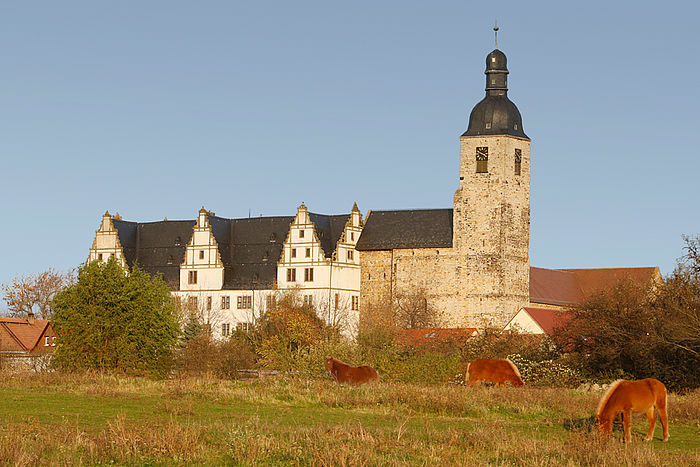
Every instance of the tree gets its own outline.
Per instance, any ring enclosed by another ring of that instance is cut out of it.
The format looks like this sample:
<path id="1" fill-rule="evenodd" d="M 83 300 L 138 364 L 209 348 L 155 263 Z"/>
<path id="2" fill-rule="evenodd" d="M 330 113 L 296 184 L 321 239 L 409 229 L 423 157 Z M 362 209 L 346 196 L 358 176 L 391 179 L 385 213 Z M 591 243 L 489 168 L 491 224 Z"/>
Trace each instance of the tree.
<path id="1" fill-rule="evenodd" d="M 53 312 L 53 302 L 55 295 L 65 287 L 73 283 L 73 277 L 71 273 L 59 273 L 52 269 L 37 274 L 16 276 L 10 283 L 2 285 L 3 298 L 6 303 L 10 315 L 19 318 L 25 318 L 31 313 L 39 319 L 50 319 Z"/>
<path id="2" fill-rule="evenodd" d="M 406 291 L 397 295 L 394 301 L 393 311 L 395 324 L 398 328 L 407 329 L 415 329 L 439 327 L 442 321 L 439 311 L 429 303 L 428 296 L 424 289 L 418 288 L 417 289 Z"/>
<path id="3" fill-rule="evenodd" d="M 164 376 L 170 368 L 173 353 L 180 331 L 176 302 L 160 276 L 152 277 L 135 265 L 128 274 L 113 257 L 107 263 L 91 262 L 79 269 L 77 282 L 55 296 L 53 325 L 60 338 L 53 360 L 59 368 L 71 370 L 93 369 L 104 370 L 116 370 L 153 376 Z"/>
<path id="4" fill-rule="evenodd" d="M 319 318 L 315 309 L 309 304 L 301 304 L 296 290 L 280 295 L 275 306 L 265 312 L 256 322 L 251 339 L 260 358 L 260 363 L 268 367 L 287 371 L 292 369 L 296 360 L 315 343 L 322 339 L 326 334 L 334 332 Z"/>
<path id="5" fill-rule="evenodd" d="M 612 375 L 621 370 L 636 378 L 658 378 L 673 389 L 687 389 L 700 387 L 700 259 L 697 254 L 698 239 L 685 238 L 687 253 L 679 262 L 673 273 L 660 285 L 642 285 L 627 281 L 621 281 L 571 310 L 574 318 L 565 328 L 556 331 L 555 340 L 577 360 L 582 371 L 592 376 Z"/>

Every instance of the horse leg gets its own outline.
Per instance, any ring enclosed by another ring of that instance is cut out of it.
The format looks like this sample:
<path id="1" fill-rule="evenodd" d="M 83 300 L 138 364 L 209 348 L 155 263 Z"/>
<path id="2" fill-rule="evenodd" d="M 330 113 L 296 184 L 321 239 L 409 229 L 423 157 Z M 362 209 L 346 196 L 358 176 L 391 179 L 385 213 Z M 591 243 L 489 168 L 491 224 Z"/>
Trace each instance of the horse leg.
<path id="1" fill-rule="evenodd" d="M 623 434 L 624 432 L 623 438 L 624 442 L 629 443 L 631 440 L 631 408 L 623 410 Z"/>
<path id="2" fill-rule="evenodd" d="M 667 410 L 666 405 L 664 399 L 663 404 L 658 404 L 657 407 L 661 421 L 662 426 L 663 430 L 663 441 L 667 442 L 670 436 L 668 430 L 668 425 Z M 653 406 L 652 409 L 653 411 Z"/>
<path id="3" fill-rule="evenodd" d="M 653 439 L 653 435 L 656 421 L 654 406 L 653 405 L 647 410 L 646 414 L 649 422 L 649 427 L 648 432 L 643 441 L 650 441 Z"/>

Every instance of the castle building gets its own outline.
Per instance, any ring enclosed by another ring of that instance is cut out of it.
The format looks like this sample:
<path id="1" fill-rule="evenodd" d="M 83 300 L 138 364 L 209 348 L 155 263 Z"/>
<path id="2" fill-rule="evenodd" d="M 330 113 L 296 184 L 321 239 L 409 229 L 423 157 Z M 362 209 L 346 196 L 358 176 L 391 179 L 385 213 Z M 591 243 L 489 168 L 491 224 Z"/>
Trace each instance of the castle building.
<path id="1" fill-rule="evenodd" d="M 108 261 L 113 255 L 125 269 L 137 265 L 150 274 L 161 274 L 173 293 L 211 325 L 218 337 L 227 337 L 237 327 L 246 328 L 263 312 L 272 307 L 282 292 L 292 291 L 306 304 L 313 306 L 323 319 L 342 328 L 349 334 L 353 333 L 359 317 L 360 265 L 355 246 L 363 227 L 362 215 L 355 204 L 349 214 L 323 215 L 311 213 L 302 202 L 295 216 L 265 217 L 230 219 L 219 217 L 203 208 L 199 212 L 196 220 L 159 221 L 142 223 L 129 221 L 105 213 L 90 250 L 88 261 Z"/>
<path id="2" fill-rule="evenodd" d="M 355 334 L 360 318 L 377 321 L 380 311 L 393 313 L 405 298 L 419 299 L 421 307 L 439 310 L 442 328 L 482 329 L 491 326 L 537 333 L 550 331 L 560 312 L 625 277 L 640 282 L 659 281 L 659 268 L 572 269 L 554 270 L 529 266 L 530 213 L 530 140 L 524 131 L 520 111 L 508 97 L 508 72 L 506 55 L 497 48 L 486 56 L 486 95 L 471 111 L 467 130 L 460 136 L 460 173 L 452 208 L 440 209 L 369 211 L 364 220 L 356 204 L 349 214 L 325 215 L 310 213 L 302 202 L 295 216 L 224 219 L 202 208 L 195 220 L 138 223 L 105 213 L 87 259 L 105 261 L 114 256 L 127 269 L 135 264 L 150 273 L 161 273 L 175 295 L 211 319 L 224 338 L 237 326 L 245 328 L 273 304 L 279 291 L 294 291 L 324 319 L 333 324 L 344 322 L 348 334 Z"/>
<path id="3" fill-rule="evenodd" d="M 449 327 L 482 327 L 488 324 L 503 326 L 513 314 L 529 303 L 529 234 L 530 140 L 524 132 L 520 112 L 508 96 L 506 55 L 496 48 L 486 58 L 486 96 L 472 110 L 467 131 L 461 134 L 459 188 L 455 192 L 453 209 L 389 211 L 375 211 L 368 214 L 363 233 L 356 247 L 362 254 L 361 296 L 362 303 L 381 303 L 393 305 L 400 297 L 418 292 L 424 297 L 425 305 L 441 310 Z"/>

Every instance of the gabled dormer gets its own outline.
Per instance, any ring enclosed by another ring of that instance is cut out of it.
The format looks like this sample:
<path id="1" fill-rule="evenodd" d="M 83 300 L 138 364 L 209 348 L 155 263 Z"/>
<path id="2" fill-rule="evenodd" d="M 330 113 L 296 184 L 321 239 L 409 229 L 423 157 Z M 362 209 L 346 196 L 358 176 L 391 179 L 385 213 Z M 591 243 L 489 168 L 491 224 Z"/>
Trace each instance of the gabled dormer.
<path id="1" fill-rule="evenodd" d="M 331 253 L 323 250 L 320 239 L 315 226 L 310 217 L 307 207 L 302 203 L 297 209 L 297 213 L 293 221 L 290 226 L 289 231 L 285 240 L 283 252 L 281 260 L 286 263 L 300 263 L 325 262 L 326 258 L 326 253 Z"/>
<path id="2" fill-rule="evenodd" d="M 124 250 L 119 237 L 119 233 L 114 224 L 113 219 L 118 220 L 122 220 L 118 214 L 113 217 L 107 210 L 102 218 L 102 222 L 97 232 L 89 253 L 88 262 L 93 261 L 106 262 L 112 257 L 116 258 L 125 269 L 126 267 L 126 261 L 124 255 Z"/>
<path id="3" fill-rule="evenodd" d="M 362 215 L 356 203 L 354 203 L 350 216 L 348 218 L 334 253 L 334 260 L 338 262 L 359 265 L 359 251 L 355 250 L 355 246 L 362 231 L 363 225 Z"/>
<path id="4" fill-rule="evenodd" d="M 184 260 L 180 266 L 180 290 L 219 290 L 223 288 L 224 274 L 224 266 L 219 251 L 217 242 L 213 234 L 209 220 L 209 212 L 203 208 L 199 211 L 197 220 L 193 228 L 193 234 L 186 248 Z"/>

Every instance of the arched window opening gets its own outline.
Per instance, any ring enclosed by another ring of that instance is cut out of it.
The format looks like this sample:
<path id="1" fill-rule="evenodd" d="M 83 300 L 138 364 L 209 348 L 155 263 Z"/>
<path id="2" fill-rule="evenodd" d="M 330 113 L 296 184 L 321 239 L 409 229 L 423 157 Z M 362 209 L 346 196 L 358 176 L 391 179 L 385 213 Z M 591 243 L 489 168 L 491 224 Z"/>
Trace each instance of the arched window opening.
<path id="1" fill-rule="evenodd" d="M 521 166 L 522 158 L 521 149 L 515 149 L 514 164 L 515 169 L 514 170 L 515 175 L 521 175 Z"/>

